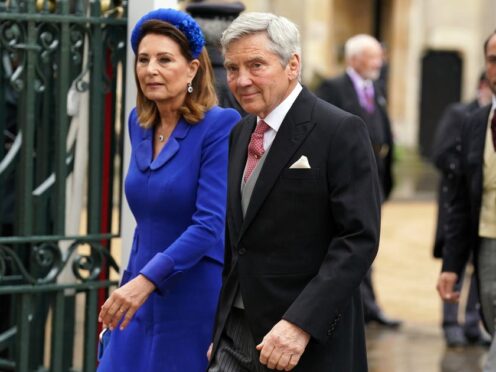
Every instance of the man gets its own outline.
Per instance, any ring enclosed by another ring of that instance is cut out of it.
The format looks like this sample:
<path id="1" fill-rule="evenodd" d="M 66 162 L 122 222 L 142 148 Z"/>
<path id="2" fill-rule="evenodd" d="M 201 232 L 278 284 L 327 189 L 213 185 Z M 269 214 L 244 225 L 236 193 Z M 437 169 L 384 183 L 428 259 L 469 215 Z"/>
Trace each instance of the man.
<path id="1" fill-rule="evenodd" d="M 336 78 L 325 80 L 315 93 L 320 97 L 344 110 L 359 116 L 366 122 L 373 148 L 381 185 L 383 201 L 387 200 L 393 187 L 392 169 L 393 151 L 393 141 L 390 122 L 386 109 L 386 100 L 380 87 L 377 83 L 384 60 L 384 54 L 381 44 L 372 36 L 361 34 L 348 39 L 345 45 L 345 56 L 347 67 L 346 72 Z M 369 270 L 361 286 L 361 290 L 364 304 L 365 322 L 376 322 L 381 325 L 393 328 L 398 327 L 402 322 L 387 317 L 377 303 L 372 281 L 372 272 Z"/>
<path id="2" fill-rule="evenodd" d="M 484 44 L 486 75 L 493 93 L 492 104 L 478 110 L 467 119 L 463 125 L 461 138 L 460 171 L 456 176 L 456 185 L 451 203 L 446 230 L 446 240 L 442 271 L 438 280 L 437 290 L 444 301 L 458 301 L 459 293 L 454 288 L 465 266 L 473 248 L 473 255 L 479 287 L 479 294 L 484 324 L 492 336 L 492 341 L 484 371 L 496 371 L 496 344 L 494 335 L 496 318 L 495 304 L 496 299 L 496 231 L 496 97 L 496 30 L 489 37 Z"/>
<path id="3" fill-rule="evenodd" d="M 220 41 L 222 33 L 239 14 L 245 10 L 245 6 L 240 2 L 221 2 L 217 1 L 213 2 L 192 2 L 186 6 L 186 11 L 192 15 L 200 26 L 205 37 L 206 46 L 212 65 L 215 77 L 215 87 L 220 107 L 230 107 L 236 109 L 243 117 L 246 113 L 242 109 L 230 91 L 227 84 L 225 70 L 223 64 L 223 58 L 221 54 Z"/>
<path id="4" fill-rule="evenodd" d="M 454 103 L 447 108 L 442 116 L 437 129 L 433 145 L 433 160 L 441 175 L 438 197 L 438 215 L 436 233 L 433 253 L 435 258 L 442 258 L 445 244 L 445 230 L 449 208 L 449 204 L 456 186 L 454 182 L 456 173 L 460 171 L 460 137 L 462 129 L 462 124 L 466 117 L 481 107 L 491 103 L 492 93 L 484 71 L 480 76 L 477 91 L 477 97 L 468 104 Z M 458 320 L 459 303 L 443 302 L 442 326 L 445 340 L 448 347 L 454 347 L 465 346 L 469 344 L 488 344 L 487 336 L 481 332 L 478 305 L 479 301 L 475 276 L 469 273 L 469 291 L 465 307 L 464 322 L 462 326 Z M 456 290 L 460 290 L 462 278 Z"/>
<path id="5" fill-rule="evenodd" d="M 296 26 L 285 18 L 266 13 L 244 13 L 234 21 L 224 33 L 221 41 L 224 53 L 229 87 L 248 115 L 232 131 L 230 141 L 225 267 L 211 355 L 210 372 L 285 370 L 306 371 L 367 371 L 367 366 L 363 318 L 359 284 L 376 255 L 379 236 L 380 214 L 380 197 L 377 173 L 370 142 L 364 123 L 358 118 L 320 100 L 299 84 L 301 64 L 299 34 Z"/>

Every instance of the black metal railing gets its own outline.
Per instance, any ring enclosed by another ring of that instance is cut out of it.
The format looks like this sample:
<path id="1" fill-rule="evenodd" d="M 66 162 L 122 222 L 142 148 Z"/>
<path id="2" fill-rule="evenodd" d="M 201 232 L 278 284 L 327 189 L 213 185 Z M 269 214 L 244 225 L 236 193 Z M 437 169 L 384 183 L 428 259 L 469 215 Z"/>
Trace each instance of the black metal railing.
<path id="1" fill-rule="evenodd" d="M 66 371 L 73 370 L 94 371 L 96 366 L 97 310 L 109 287 L 117 285 L 116 280 L 110 280 L 109 268 L 119 269 L 111 254 L 111 246 L 120 233 L 118 223 L 120 214 L 124 109 L 126 56 L 127 2 L 123 0 L 0 0 L 0 371 Z"/>

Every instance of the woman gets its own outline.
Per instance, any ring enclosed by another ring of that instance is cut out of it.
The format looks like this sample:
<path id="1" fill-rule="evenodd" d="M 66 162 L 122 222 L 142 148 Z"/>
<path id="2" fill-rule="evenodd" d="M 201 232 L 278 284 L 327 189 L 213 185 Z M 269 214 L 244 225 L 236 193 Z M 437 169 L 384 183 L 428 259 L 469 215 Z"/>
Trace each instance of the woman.
<path id="1" fill-rule="evenodd" d="M 236 111 L 215 106 L 216 100 L 211 67 L 200 28 L 192 18 L 185 13 L 171 9 L 159 9 L 149 13 L 138 21 L 131 35 L 132 47 L 136 55 L 135 74 L 138 88 L 137 105 L 130 115 L 129 124 L 132 152 L 125 188 L 127 199 L 137 222 L 128 268 L 124 273 L 120 288 L 114 291 L 102 307 L 99 318 L 112 331 L 110 341 L 99 366 L 99 371 L 205 371 L 207 364 L 206 354 L 210 340 L 221 281 L 226 184 L 228 136 L 231 128 L 240 118 Z"/>

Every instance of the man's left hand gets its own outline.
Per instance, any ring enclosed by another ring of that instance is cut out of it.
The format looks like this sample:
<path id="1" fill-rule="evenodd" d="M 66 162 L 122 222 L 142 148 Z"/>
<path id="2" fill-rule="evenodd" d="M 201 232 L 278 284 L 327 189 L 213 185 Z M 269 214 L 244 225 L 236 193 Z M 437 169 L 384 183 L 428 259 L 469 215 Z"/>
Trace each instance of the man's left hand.
<path id="1" fill-rule="evenodd" d="M 255 347 L 260 351 L 260 362 L 265 365 L 270 369 L 290 371 L 297 365 L 310 339 L 310 335 L 299 327 L 285 320 L 280 320 L 265 336 L 260 344 Z"/>

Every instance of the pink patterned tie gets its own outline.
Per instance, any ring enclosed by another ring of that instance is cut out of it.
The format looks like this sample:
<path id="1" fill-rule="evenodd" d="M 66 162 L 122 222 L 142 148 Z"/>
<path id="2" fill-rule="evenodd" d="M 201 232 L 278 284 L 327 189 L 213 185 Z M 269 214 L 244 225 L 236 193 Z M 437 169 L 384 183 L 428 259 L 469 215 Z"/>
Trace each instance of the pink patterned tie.
<path id="1" fill-rule="evenodd" d="M 259 120 L 253 133 L 252 133 L 250 141 L 248 147 L 248 153 L 244 177 L 243 179 L 245 183 L 252 173 L 265 151 L 263 147 L 263 143 L 264 137 L 265 132 L 271 128 L 263 120 Z"/>

